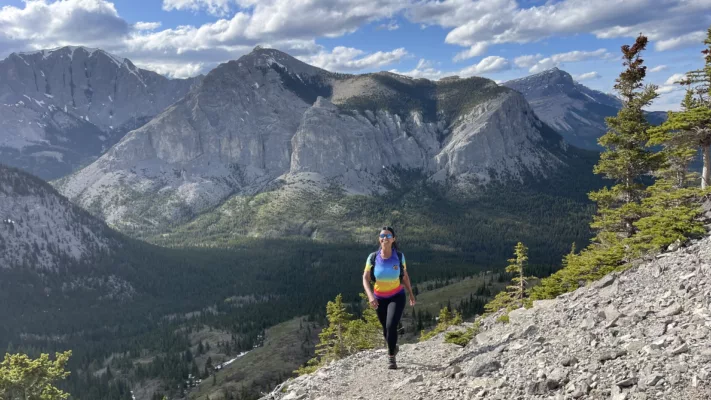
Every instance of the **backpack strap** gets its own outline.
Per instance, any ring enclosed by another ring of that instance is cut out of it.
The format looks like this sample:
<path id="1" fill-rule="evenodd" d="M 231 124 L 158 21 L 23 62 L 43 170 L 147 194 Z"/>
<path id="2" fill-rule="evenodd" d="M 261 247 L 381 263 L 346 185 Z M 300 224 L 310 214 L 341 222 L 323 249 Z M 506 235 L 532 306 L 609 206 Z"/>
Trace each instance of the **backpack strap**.
<path id="1" fill-rule="evenodd" d="M 371 282 L 375 282 L 376 281 L 375 274 L 374 269 L 375 271 L 375 265 L 377 253 L 377 250 L 376 252 L 372 252 L 369 257 L 369 262 L 371 266 L 370 273 L 370 278 Z"/>
<path id="2" fill-rule="evenodd" d="M 397 251 L 397 255 L 399 260 L 399 277 L 401 284 L 404 277 L 404 271 L 402 259 L 403 259 L 403 255 L 401 252 Z"/>

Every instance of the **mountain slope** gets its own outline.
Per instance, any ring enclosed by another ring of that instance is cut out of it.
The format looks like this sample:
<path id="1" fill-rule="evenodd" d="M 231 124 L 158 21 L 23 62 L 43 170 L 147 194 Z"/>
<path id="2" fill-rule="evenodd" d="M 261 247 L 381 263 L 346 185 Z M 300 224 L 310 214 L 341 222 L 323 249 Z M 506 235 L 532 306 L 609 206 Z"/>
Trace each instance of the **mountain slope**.
<path id="1" fill-rule="evenodd" d="M 0 165 L 0 268 L 24 267 L 30 269 L 55 271 L 69 264 L 81 264 L 88 265 L 102 253 L 111 251 L 118 243 L 106 225 L 70 202 L 44 181 L 16 169 Z"/>
<path id="2" fill-rule="evenodd" d="M 78 47 L 63 47 L 57 49 L 23 53 L 13 53 L 0 63 L 0 155 L 5 163 L 22 168 L 45 179 L 58 178 L 93 160 L 114 144 L 127 132 L 140 126 L 186 94 L 193 84 L 199 82 L 202 77 L 186 79 L 169 79 L 153 72 L 137 68 L 130 60 L 114 56 L 101 50 Z"/>
<path id="3" fill-rule="evenodd" d="M 562 161 L 571 154 L 559 136 L 539 121 L 521 95 L 480 77 L 437 83 L 386 73 L 355 75 L 335 74 L 312 67 L 276 50 L 257 48 L 252 53 L 213 69 L 199 87 L 144 126 L 130 133 L 96 162 L 57 183 L 59 191 L 120 229 L 161 229 L 170 224 L 181 223 L 217 205 L 233 194 L 253 194 L 277 185 L 300 189 L 311 189 L 336 184 L 348 192 L 368 194 L 385 191 L 385 184 L 397 169 L 422 170 L 427 179 L 469 187 L 494 180 L 520 181 L 527 175 L 543 176 L 566 164 Z"/>
<path id="4" fill-rule="evenodd" d="M 511 311 L 509 323 L 496 322 L 498 314 L 484 319 L 479 332 L 466 347 L 443 343 L 443 334 L 422 343 L 401 345 L 398 357 L 399 370 L 387 370 L 385 350 L 362 352 L 329 365 L 312 374 L 284 382 L 262 400 L 386 398 L 396 400 L 419 398 L 438 400 L 466 398 L 507 399 L 578 398 L 589 399 L 708 399 L 711 395 L 711 312 L 708 307 L 711 290 L 711 239 L 707 237 L 687 247 L 621 273 L 614 273 L 596 282 L 553 300 L 535 302 L 533 308 Z"/>
<path id="5" fill-rule="evenodd" d="M 505 82 L 502 85 L 513 89 L 523 94 L 537 115 L 546 123 L 552 127 L 573 145 L 584 149 L 601 150 L 597 143 L 597 139 L 607 131 L 604 117 L 615 116 L 621 106 L 621 102 L 615 97 L 605 93 L 590 89 L 574 80 L 570 74 L 557 68 L 553 68 L 530 76 Z M 665 119 L 665 113 L 661 112 L 648 113 L 648 117 L 651 123 L 658 124 Z"/>

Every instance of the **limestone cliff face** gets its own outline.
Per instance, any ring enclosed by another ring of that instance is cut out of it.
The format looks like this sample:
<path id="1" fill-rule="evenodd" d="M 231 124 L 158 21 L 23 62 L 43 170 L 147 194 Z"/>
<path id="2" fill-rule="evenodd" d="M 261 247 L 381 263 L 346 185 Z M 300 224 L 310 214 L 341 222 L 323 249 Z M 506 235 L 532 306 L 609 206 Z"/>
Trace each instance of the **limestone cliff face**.
<path id="1" fill-rule="evenodd" d="M 160 227 L 168 223 L 178 223 L 219 204 L 232 194 L 256 193 L 278 180 L 295 187 L 335 183 L 353 193 L 371 193 L 383 190 L 382 179 L 398 169 L 417 169 L 433 180 L 452 180 L 460 184 L 485 183 L 493 179 L 521 179 L 528 174 L 544 175 L 563 164 L 566 152 L 559 136 L 551 133 L 534 114 L 521 94 L 482 78 L 454 80 L 438 83 L 386 73 L 355 75 L 334 74 L 308 65 L 276 50 L 258 48 L 238 60 L 221 65 L 207 75 L 198 87 L 144 126 L 131 132 L 96 162 L 56 184 L 62 193 L 116 225 Z"/>
<path id="2" fill-rule="evenodd" d="M 0 153 L 4 161 L 47 179 L 59 177 L 96 158 L 114 144 L 127 132 L 138 127 L 176 101 L 182 98 L 201 77 L 171 80 L 153 72 L 137 68 L 130 60 L 114 56 L 101 50 L 78 47 L 65 47 L 57 49 L 25 53 L 14 53 L 0 63 Z"/>

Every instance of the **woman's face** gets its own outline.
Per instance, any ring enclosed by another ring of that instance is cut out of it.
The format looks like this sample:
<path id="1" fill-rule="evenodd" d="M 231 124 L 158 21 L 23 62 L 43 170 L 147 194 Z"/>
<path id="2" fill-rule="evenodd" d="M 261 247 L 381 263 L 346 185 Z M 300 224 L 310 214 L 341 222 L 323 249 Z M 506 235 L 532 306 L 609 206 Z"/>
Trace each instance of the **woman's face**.
<path id="1" fill-rule="evenodd" d="M 382 230 L 379 235 L 379 241 L 382 247 L 391 247 L 395 239 L 393 235 L 390 231 L 386 230 Z"/>

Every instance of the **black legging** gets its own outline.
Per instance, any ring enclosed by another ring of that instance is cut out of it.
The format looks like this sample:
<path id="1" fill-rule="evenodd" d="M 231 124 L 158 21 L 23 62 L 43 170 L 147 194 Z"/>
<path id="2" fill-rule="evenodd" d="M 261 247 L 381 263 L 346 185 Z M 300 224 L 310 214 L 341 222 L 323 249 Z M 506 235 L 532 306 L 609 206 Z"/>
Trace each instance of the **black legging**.
<path id="1" fill-rule="evenodd" d="M 383 328 L 383 333 L 388 345 L 388 355 L 394 355 L 398 335 L 397 328 L 406 304 L 406 296 L 404 290 L 399 293 L 389 298 L 382 299 L 378 299 L 377 315 Z"/>

